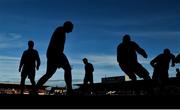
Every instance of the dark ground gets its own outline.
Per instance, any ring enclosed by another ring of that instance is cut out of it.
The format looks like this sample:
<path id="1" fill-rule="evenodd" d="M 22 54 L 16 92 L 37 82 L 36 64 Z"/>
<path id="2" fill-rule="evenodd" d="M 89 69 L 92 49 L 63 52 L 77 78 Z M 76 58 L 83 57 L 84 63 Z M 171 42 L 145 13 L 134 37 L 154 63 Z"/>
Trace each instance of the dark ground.
<path id="1" fill-rule="evenodd" d="M 1 96 L 0 97 L 0 108 L 15 109 L 117 109 L 121 108 L 126 109 L 160 109 L 158 108 L 165 109 L 169 109 L 180 108 L 180 101 L 179 103 L 180 96 L 34 96 L 26 95 L 28 96 L 12 95 L 3 95 Z"/>
<path id="2" fill-rule="evenodd" d="M 98 84 L 94 86 L 95 91 L 113 90 L 117 90 L 124 91 L 125 95 L 122 95 L 122 92 L 112 95 L 105 95 L 103 94 L 93 95 L 74 94 L 73 96 L 51 95 L 45 95 L 43 96 L 30 94 L 32 95 L 5 95 L 1 94 L 0 97 L 0 108 L 11 109 L 180 109 L 180 80 L 178 80 L 173 78 L 169 80 L 169 81 L 165 86 L 163 90 L 160 93 L 156 87 L 156 84 L 151 81 L 146 81 L 126 82 L 118 84 Z M 138 94 L 132 95 L 132 92 L 126 92 L 130 90 L 131 91 L 135 90 L 140 91 L 145 94 Z M 149 89 L 152 90 L 153 88 L 153 93 L 151 90 L 149 94 Z M 82 88 L 78 89 L 82 91 Z"/>

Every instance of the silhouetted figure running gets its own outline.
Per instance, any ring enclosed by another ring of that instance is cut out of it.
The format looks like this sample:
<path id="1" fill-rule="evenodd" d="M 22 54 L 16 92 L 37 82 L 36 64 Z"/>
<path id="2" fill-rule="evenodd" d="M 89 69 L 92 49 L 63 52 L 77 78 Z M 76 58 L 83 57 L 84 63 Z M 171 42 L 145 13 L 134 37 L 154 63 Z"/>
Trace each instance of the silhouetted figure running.
<path id="1" fill-rule="evenodd" d="M 150 62 L 151 66 L 155 69 L 154 70 L 152 78 L 157 84 L 157 87 L 155 87 L 156 91 L 155 93 L 159 95 L 167 95 L 165 94 L 169 93 L 166 88 L 165 89 L 167 82 L 168 84 L 168 73 L 170 61 L 172 62 L 171 66 L 174 67 L 175 65 L 175 56 L 171 53 L 169 49 L 164 49 L 164 52 L 161 54 L 160 54 L 156 57 Z"/>
<path id="2" fill-rule="evenodd" d="M 50 41 L 47 51 L 46 55 L 47 57 L 47 67 L 46 74 L 41 77 L 37 83 L 37 88 L 45 84 L 48 79 L 51 78 L 58 68 L 63 68 L 65 72 L 64 74 L 66 85 L 67 91 L 67 95 L 71 95 L 72 93 L 72 82 L 71 67 L 69 62 L 67 58 L 63 52 L 64 52 L 64 48 L 66 37 L 66 33 L 68 33 L 72 32 L 73 28 L 73 24 L 69 21 L 67 21 L 63 24 L 62 28 L 61 26 L 57 28 L 56 29 L 53 34 Z"/>
<path id="3" fill-rule="evenodd" d="M 94 68 L 92 64 L 88 62 L 88 60 L 89 59 L 85 58 L 84 57 L 83 62 L 85 65 L 85 74 L 84 81 L 84 85 L 87 85 L 89 81 L 90 85 L 93 85 L 93 74 Z"/>
<path id="4" fill-rule="evenodd" d="M 180 71 L 178 67 L 176 70 L 176 78 L 180 79 Z"/>
<path id="5" fill-rule="evenodd" d="M 19 72 L 21 72 L 21 80 L 20 84 L 21 88 L 21 94 L 23 94 L 25 83 L 25 79 L 28 77 L 29 78 L 31 83 L 32 83 L 33 88 L 35 91 L 35 70 L 36 72 L 35 68 L 36 69 L 38 70 L 40 65 L 40 60 L 39 55 L 37 50 L 33 49 L 34 45 L 34 42 L 32 41 L 28 41 L 28 49 L 23 52 L 20 62 L 19 68 Z"/>
<path id="6" fill-rule="evenodd" d="M 138 44 L 132 41 L 131 40 L 129 35 L 125 35 L 123 38 L 123 39 L 122 43 L 119 44 L 117 48 L 117 60 L 121 69 L 128 75 L 130 79 L 134 80 L 133 81 L 137 80 L 136 75 L 140 76 L 139 77 L 144 79 L 145 80 L 149 80 L 151 79 L 149 75 L 149 73 L 142 65 L 138 63 L 137 59 L 137 55 L 136 52 L 140 54 L 145 58 L 147 58 L 147 55 L 145 51 L 141 47 L 140 48 Z"/>
<path id="7" fill-rule="evenodd" d="M 158 80 L 163 81 L 163 82 L 168 80 L 168 73 L 170 61 L 172 61 L 172 62 L 171 66 L 174 67 L 175 65 L 175 56 L 171 53 L 169 49 L 164 49 L 164 52 L 153 59 L 150 63 L 151 65 L 154 69 L 153 75 L 152 78 L 154 80 Z"/>

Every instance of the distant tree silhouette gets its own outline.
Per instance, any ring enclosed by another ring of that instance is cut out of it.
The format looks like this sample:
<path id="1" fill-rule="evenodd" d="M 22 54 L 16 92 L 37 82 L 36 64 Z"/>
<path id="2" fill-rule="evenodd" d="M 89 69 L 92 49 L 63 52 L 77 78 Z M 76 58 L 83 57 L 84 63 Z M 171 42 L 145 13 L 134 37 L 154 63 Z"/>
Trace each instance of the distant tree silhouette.
<path id="1" fill-rule="evenodd" d="M 21 72 L 21 80 L 20 84 L 21 88 L 21 94 L 23 94 L 25 83 L 25 79 L 28 77 L 30 80 L 34 89 L 35 89 L 35 70 L 36 72 L 35 67 L 38 71 L 40 64 L 40 60 L 39 55 L 37 50 L 33 49 L 34 45 L 34 42 L 32 41 L 28 41 L 28 49 L 23 52 L 20 62 L 19 68 L 19 72 Z"/>
<path id="2" fill-rule="evenodd" d="M 172 62 L 171 66 L 174 67 L 175 65 L 175 56 L 171 53 L 169 49 L 164 49 L 164 52 L 161 54 L 160 54 L 156 57 L 150 62 L 151 66 L 155 69 L 154 70 L 152 78 L 154 80 L 159 80 L 164 81 L 168 80 L 168 73 L 170 61 L 172 61 Z"/>
<path id="3" fill-rule="evenodd" d="M 136 52 L 140 54 L 145 58 L 147 58 L 148 57 L 144 49 L 141 48 L 136 42 L 132 41 L 131 40 L 130 36 L 129 35 L 125 35 L 124 37 L 123 35 L 123 39 L 122 43 L 119 44 L 117 48 L 117 62 L 118 62 L 120 67 L 125 73 L 126 74 L 128 75 L 130 79 L 135 80 L 137 80 L 136 75 L 140 76 L 139 77 L 144 79 L 145 80 L 149 80 L 151 79 L 149 75 L 149 73 L 139 62 L 138 64 L 137 56 Z"/>
<path id="4" fill-rule="evenodd" d="M 64 53 L 64 48 L 66 37 L 66 33 L 68 33 L 72 32 L 73 28 L 73 25 L 71 21 L 66 21 L 63 26 L 61 26 L 57 27 L 52 36 L 48 47 L 46 55 L 47 57 L 47 67 L 46 74 L 41 77 L 37 83 L 37 85 L 36 87 L 38 88 L 46 83 L 47 80 L 52 77 L 52 76 L 56 71 L 59 68 L 63 68 L 65 72 L 64 74 L 67 90 L 67 94 L 70 95 L 72 94 L 72 82 L 71 67 L 67 58 L 65 54 Z"/>

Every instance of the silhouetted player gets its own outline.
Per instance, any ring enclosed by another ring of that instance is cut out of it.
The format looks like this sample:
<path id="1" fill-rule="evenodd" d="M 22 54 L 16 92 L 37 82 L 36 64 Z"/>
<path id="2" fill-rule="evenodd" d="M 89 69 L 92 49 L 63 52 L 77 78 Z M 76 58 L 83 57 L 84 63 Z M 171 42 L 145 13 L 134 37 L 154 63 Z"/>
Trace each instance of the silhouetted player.
<path id="1" fill-rule="evenodd" d="M 147 55 L 145 51 L 141 47 L 140 48 L 138 44 L 132 41 L 131 40 L 129 35 L 125 35 L 124 37 L 123 35 L 123 39 L 122 43 L 119 44 L 117 48 L 117 60 L 121 69 L 126 73 L 124 74 L 127 74 L 131 80 L 137 80 L 136 75 L 140 76 L 138 77 L 145 79 L 143 80 L 147 80 L 151 79 L 149 75 L 149 73 L 142 65 L 138 63 L 137 59 L 137 55 L 136 52 L 140 54 L 145 58 L 147 58 Z"/>
<path id="2" fill-rule="evenodd" d="M 45 84 L 48 79 L 52 77 L 52 76 L 56 71 L 59 68 L 63 68 L 65 72 L 64 74 L 66 85 L 67 90 L 67 94 L 70 95 L 72 92 L 72 82 L 71 67 L 69 62 L 67 58 L 64 53 L 64 48 L 66 37 L 66 33 L 68 33 L 72 32 L 73 28 L 73 26 L 72 22 L 68 21 L 66 21 L 63 25 L 62 27 L 57 27 L 52 36 L 48 47 L 46 55 L 47 57 L 47 67 L 46 74 L 41 77 L 37 83 L 37 87 L 39 87 Z"/>
<path id="3" fill-rule="evenodd" d="M 28 41 L 28 49 L 23 52 L 20 62 L 19 68 L 19 72 L 21 72 L 21 80 L 20 84 L 21 88 L 21 94 L 23 94 L 25 82 L 25 80 L 27 77 L 27 75 L 30 80 L 34 89 L 35 89 L 35 70 L 36 72 L 35 68 L 36 69 L 38 70 L 40 65 L 40 60 L 39 55 L 37 50 L 33 49 L 34 45 L 34 42 L 32 41 Z M 21 70 L 22 68 L 22 72 Z"/>
<path id="4" fill-rule="evenodd" d="M 155 80 L 167 81 L 168 79 L 168 73 L 170 61 L 172 61 L 172 62 L 171 66 L 174 67 L 175 65 L 175 56 L 171 53 L 169 49 L 164 49 L 164 52 L 161 54 L 160 54 L 156 57 L 150 62 L 151 66 L 155 69 L 154 70 L 153 74 L 152 79 Z"/>
<path id="5" fill-rule="evenodd" d="M 85 58 L 84 57 L 83 62 L 85 65 L 84 69 L 85 67 L 85 74 L 84 81 L 84 85 L 88 84 L 89 81 L 90 85 L 93 85 L 93 74 L 94 68 L 92 64 L 88 62 L 88 60 L 89 59 Z"/>

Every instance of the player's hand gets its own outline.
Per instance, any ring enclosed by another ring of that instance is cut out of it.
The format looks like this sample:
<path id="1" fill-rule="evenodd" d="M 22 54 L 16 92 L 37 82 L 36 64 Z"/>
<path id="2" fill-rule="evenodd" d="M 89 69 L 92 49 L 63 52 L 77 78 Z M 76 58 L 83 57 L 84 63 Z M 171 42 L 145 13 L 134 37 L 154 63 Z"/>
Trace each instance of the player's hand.
<path id="1" fill-rule="evenodd" d="M 18 71 L 21 72 L 21 71 L 20 67 Z"/>
<path id="2" fill-rule="evenodd" d="M 37 70 L 39 70 L 39 67 L 36 67 Z"/>
<path id="3" fill-rule="evenodd" d="M 151 64 L 152 67 L 155 68 L 158 66 L 155 64 Z"/>
<path id="4" fill-rule="evenodd" d="M 148 55 L 146 54 L 145 53 L 144 58 L 148 58 Z"/>

